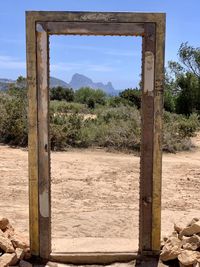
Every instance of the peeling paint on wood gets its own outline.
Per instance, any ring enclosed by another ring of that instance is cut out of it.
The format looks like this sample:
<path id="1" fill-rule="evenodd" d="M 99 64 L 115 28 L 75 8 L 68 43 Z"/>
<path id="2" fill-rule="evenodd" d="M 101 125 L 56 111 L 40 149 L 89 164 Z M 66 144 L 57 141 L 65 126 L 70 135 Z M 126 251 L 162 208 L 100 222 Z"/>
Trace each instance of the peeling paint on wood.
<path id="1" fill-rule="evenodd" d="M 48 218 L 49 216 L 49 205 L 48 200 L 49 202 L 49 198 L 48 194 L 49 194 L 48 190 L 44 190 L 44 191 L 40 193 L 39 198 L 39 202 L 44 204 L 42 205 L 40 205 L 40 215 L 45 218 Z"/>
<path id="2" fill-rule="evenodd" d="M 48 86 L 49 82 L 49 60 L 48 55 L 49 51 L 48 42 L 48 35 L 47 33 L 40 24 L 36 24 L 37 34 L 37 74 L 38 102 L 38 140 L 38 161 L 39 159 L 38 169 L 39 179 L 38 177 L 39 205 L 39 216 L 40 246 L 40 257 L 48 259 L 49 255 L 51 251 L 51 226 L 50 193 L 50 162 L 49 139 L 49 99 L 49 90 Z"/>
<path id="3" fill-rule="evenodd" d="M 153 92 L 154 88 L 154 54 L 150 51 L 146 51 L 144 55 L 145 59 L 144 66 L 144 91 L 145 93 L 149 92 Z"/>

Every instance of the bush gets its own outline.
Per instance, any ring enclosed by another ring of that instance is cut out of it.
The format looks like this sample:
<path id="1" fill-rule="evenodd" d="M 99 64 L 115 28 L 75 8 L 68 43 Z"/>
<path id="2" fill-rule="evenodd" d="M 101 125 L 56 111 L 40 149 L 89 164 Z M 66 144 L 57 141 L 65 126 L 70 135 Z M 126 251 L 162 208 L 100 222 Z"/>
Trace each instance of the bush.
<path id="1" fill-rule="evenodd" d="M 63 150 L 67 148 L 68 147 L 74 147 L 79 146 L 79 141 L 80 129 L 82 128 L 83 118 L 83 117 L 77 114 L 64 115 L 56 114 L 51 114 L 50 119 L 50 135 L 51 149 L 54 150 Z"/>
<path id="2" fill-rule="evenodd" d="M 91 116 L 91 109 L 87 108 L 85 104 L 75 103 L 68 103 L 65 101 L 52 101 L 50 104 L 50 132 L 51 148 L 54 150 L 63 150 L 69 147 L 85 147 L 98 146 L 122 150 L 134 150 L 139 149 L 140 145 L 141 127 L 140 111 L 134 106 L 125 106 L 121 105 L 117 107 L 100 106 L 92 112 L 96 115 Z M 14 145 L 27 146 L 27 102 L 26 89 L 15 88 L 1 94 L 0 101 L 0 142 Z M 168 112 L 164 112 L 164 127 L 163 150 L 171 152 L 190 149 L 191 145 L 190 137 L 194 136 L 196 132 L 200 129 L 199 118 L 197 114 L 192 114 L 188 117 Z"/>
<path id="3" fill-rule="evenodd" d="M 96 121 L 96 128 L 95 143 L 103 147 L 111 147 L 117 149 L 138 149 L 140 142 L 140 116 L 139 112 L 136 108 L 132 107 L 120 107 L 116 108 L 109 108 L 105 110 L 98 113 Z"/>
<path id="4" fill-rule="evenodd" d="M 88 101 L 89 103 L 90 99 L 93 99 L 94 103 L 97 104 L 104 105 L 105 103 L 106 97 L 106 93 L 99 89 L 95 90 L 91 88 L 87 87 L 83 87 L 78 90 L 75 91 L 75 101 L 83 104 L 87 104 L 88 106 Z"/>
<path id="5" fill-rule="evenodd" d="M 128 101 L 129 101 L 129 103 L 135 106 L 139 109 L 141 106 L 141 90 L 140 90 L 136 88 L 137 89 L 131 89 L 129 88 L 125 90 L 120 93 L 119 96 L 124 99 Z"/>
<path id="6" fill-rule="evenodd" d="M 74 93 L 73 89 L 69 88 L 64 88 L 60 86 L 52 88 L 50 90 L 50 99 L 53 100 L 57 100 L 62 101 L 60 100 L 65 100 L 69 102 L 75 101 L 74 100 Z"/>
<path id="7" fill-rule="evenodd" d="M 191 142 L 190 137 L 194 136 L 196 131 L 198 131 L 200 127 L 199 118 L 197 114 L 193 114 L 188 117 L 183 116 L 185 115 L 181 115 L 173 114 L 165 111 L 164 116 L 164 131 L 163 146 L 163 150 L 170 152 L 174 152 L 184 150 L 189 150 L 192 146 Z"/>
<path id="8" fill-rule="evenodd" d="M 106 105 L 107 103 L 107 106 L 111 107 L 115 107 L 126 106 L 130 105 L 130 102 L 126 99 L 122 98 L 118 96 L 112 96 L 114 97 L 109 97 L 107 100 Z"/>
<path id="9" fill-rule="evenodd" d="M 84 104 L 71 102 L 69 103 L 65 101 L 59 101 L 53 100 L 55 101 L 50 101 L 50 108 L 52 112 L 57 113 L 69 113 L 67 114 L 76 113 L 80 113 L 87 114 L 92 112 L 86 107 L 88 106 Z"/>
<path id="10" fill-rule="evenodd" d="M 27 91 L 24 89 L 15 88 L 10 90 L 9 89 L 8 93 L 1 93 L 0 100 L 0 142 L 1 142 L 13 145 L 26 146 L 28 141 L 28 136 L 27 138 L 28 133 L 27 124 Z"/>

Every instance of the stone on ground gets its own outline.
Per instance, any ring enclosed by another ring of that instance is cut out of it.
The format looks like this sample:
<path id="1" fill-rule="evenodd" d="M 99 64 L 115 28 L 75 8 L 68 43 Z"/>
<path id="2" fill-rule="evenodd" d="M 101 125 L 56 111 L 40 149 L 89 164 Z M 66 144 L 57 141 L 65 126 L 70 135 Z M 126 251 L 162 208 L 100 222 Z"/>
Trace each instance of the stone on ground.
<path id="1" fill-rule="evenodd" d="M 7 218 L 4 218 L 0 219 L 0 228 L 1 230 L 5 230 L 9 223 L 9 220 Z"/>
<path id="2" fill-rule="evenodd" d="M 182 243 L 183 244 L 182 247 L 183 249 L 190 250 L 197 250 L 200 246 L 200 236 L 196 235 L 192 235 L 194 236 L 188 237 L 183 238 Z"/>
<path id="3" fill-rule="evenodd" d="M 167 261 L 176 259 L 179 254 L 180 254 L 181 250 L 181 240 L 180 240 L 176 237 L 168 237 L 170 238 L 166 241 L 164 246 L 162 250 L 160 255 L 160 259 L 163 261 Z"/>
<path id="4" fill-rule="evenodd" d="M 178 255 L 178 259 L 181 264 L 185 266 L 188 266 L 196 264 L 199 260 L 200 262 L 200 252 L 196 251 L 186 250 L 182 250 L 180 254 Z"/>
<path id="5" fill-rule="evenodd" d="M 184 228 L 179 234 L 179 238 L 182 238 L 184 236 L 193 236 L 191 235 L 200 233 L 200 221 L 197 221 L 195 222 L 191 225 L 187 227 Z"/>
<path id="6" fill-rule="evenodd" d="M 0 231 L 0 248 L 5 252 L 11 253 L 15 251 L 13 246 L 10 240 L 6 237 L 5 236 L 3 232 L 2 231 L 1 229 Z"/>
<path id="7" fill-rule="evenodd" d="M 16 265 L 18 260 L 16 254 L 14 253 L 7 253 L 3 254 L 0 258 L 0 266 L 3 267 L 11 266 Z"/>

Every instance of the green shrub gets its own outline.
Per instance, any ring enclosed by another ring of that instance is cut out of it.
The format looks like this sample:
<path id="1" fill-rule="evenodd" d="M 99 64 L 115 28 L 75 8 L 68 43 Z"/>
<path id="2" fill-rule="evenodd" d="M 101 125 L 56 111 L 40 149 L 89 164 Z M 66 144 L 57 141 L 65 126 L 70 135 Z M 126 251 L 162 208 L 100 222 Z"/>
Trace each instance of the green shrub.
<path id="1" fill-rule="evenodd" d="M 28 132 L 27 125 L 27 93 L 25 89 L 16 89 L 14 88 L 13 90 L 9 90 L 7 94 L 5 93 L 1 93 L 0 100 L 0 142 L 1 142 L 13 145 L 26 146 L 28 141 L 28 137 L 27 136 Z"/>
<path id="2" fill-rule="evenodd" d="M 99 106 L 92 111 L 95 116 L 91 117 L 91 109 L 87 108 L 86 104 L 74 103 L 69 103 L 65 101 L 52 101 L 50 104 L 50 132 L 51 148 L 54 150 L 63 150 L 70 147 L 85 147 L 98 146 L 122 150 L 134 150 L 139 149 L 140 145 L 141 129 L 141 119 L 139 110 L 134 106 L 125 106 L 121 105 L 117 107 Z M 27 146 L 27 98 L 25 89 L 14 88 L 5 93 L 1 92 L 0 103 L 0 142 L 14 145 Z M 194 136 L 196 132 L 200 129 L 199 118 L 197 114 L 192 114 L 188 117 L 168 112 L 164 112 L 164 125 L 163 150 L 173 152 L 190 149 L 191 145 L 190 137 Z"/>
<path id="3" fill-rule="evenodd" d="M 80 132 L 80 130 L 82 126 L 83 120 L 83 116 L 74 113 L 74 114 L 67 115 L 59 114 L 52 114 L 51 112 L 50 121 L 50 135 L 51 149 L 54 150 L 63 150 L 68 147 L 77 147 L 80 142 L 79 138 Z"/>
<path id="4" fill-rule="evenodd" d="M 91 112 L 90 109 L 89 110 L 85 104 L 78 103 L 72 102 L 69 102 L 71 103 L 64 101 L 59 101 L 53 100 L 55 101 L 50 101 L 50 108 L 52 112 L 57 113 L 78 113 L 87 114 Z"/>
<path id="5" fill-rule="evenodd" d="M 95 143 L 103 147 L 111 147 L 117 149 L 135 149 L 139 147 L 140 141 L 140 116 L 139 112 L 136 108 L 132 107 L 119 107 L 117 108 L 109 108 L 102 111 L 97 114 L 96 126 L 96 130 Z"/>
<path id="6" fill-rule="evenodd" d="M 188 117 L 183 116 L 185 115 L 181 115 L 173 114 L 168 112 L 164 112 L 164 121 L 163 146 L 163 150 L 170 152 L 174 152 L 184 150 L 188 150 L 191 148 L 192 144 L 190 138 L 190 137 L 194 136 L 196 131 L 198 131 L 200 126 L 199 121 L 198 115 L 197 114 L 193 114 Z"/>
<path id="7" fill-rule="evenodd" d="M 123 90 L 125 91 L 120 92 L 119 96 L 123 99 L 127 100 L 131 104 L 135 106 L 139 109 L 141 106 L 141 90 L 140 90 L 136 88 L 136 89 L 129 88 L 127 89 Z"/>
<path id="8" fill-rule="evenodd" d="M 74 101 L 74 92 L 72 88 L 64 88 L 60 86 L 56 87 L 54 87 L 50 89 L 50 99 L 53 100 L 57 100 L 59 101 L 64 100 L 70 102 Z"/>
<path id="9" fill-rule="evenodd" d="M 92 98 L 95 104 L 99 104 L 104 105 L 106 100 L 106 93 L 99 89 L 97 89 L 95 90 L 89 87 L 83 87 L 78 90 L 75 91 L 75 101 L 79 103 L 86 104 L 88 105 L 88 101 Z"/>

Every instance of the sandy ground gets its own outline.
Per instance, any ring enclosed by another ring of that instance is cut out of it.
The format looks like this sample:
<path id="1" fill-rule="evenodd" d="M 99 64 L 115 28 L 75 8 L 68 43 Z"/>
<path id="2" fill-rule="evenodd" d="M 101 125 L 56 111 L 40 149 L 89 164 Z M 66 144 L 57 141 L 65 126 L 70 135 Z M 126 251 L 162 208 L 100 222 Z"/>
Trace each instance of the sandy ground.
<path id="1" fill-rule="evenodd" d="M 118 251 L 131 251 L 137 248 L 139 203 L 138 199 L 139 181 L 139 157 L 130 154 L 116 153 L 110 153 L 98 149 L 94 150 L 75 150 L 67 152 L 53 152 L 51 159 L 52 185 L 52 245 L 54 251 Z M 193 151 L 174 154 L 164 154 L 163 159 L 162 213 L 162 236 L 173 230 L 173 222 L 178 220 L 187 221 L 194 217 L 200 217 L 200 205 L 199 200 L 200 180 L 200 133 L 193 141 L 197 147 Z M 9 218 L 14 227 L 28 236 L 28 174 L 27 151 L 0 145 L 0 174 L 1 182 L 0 193 L 1 197 L 0 210 L 0 215 Z"/>

